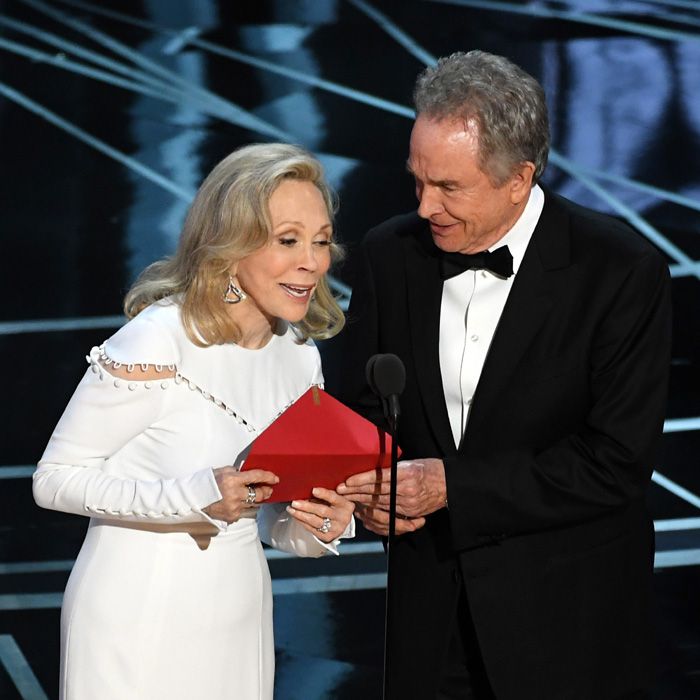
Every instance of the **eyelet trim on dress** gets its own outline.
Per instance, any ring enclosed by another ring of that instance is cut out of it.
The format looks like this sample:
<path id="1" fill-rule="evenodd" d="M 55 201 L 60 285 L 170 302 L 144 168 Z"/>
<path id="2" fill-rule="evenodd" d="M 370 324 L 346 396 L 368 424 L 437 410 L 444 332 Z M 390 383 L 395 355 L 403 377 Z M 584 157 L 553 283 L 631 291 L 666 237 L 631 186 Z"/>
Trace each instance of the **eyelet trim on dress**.
<path id="1" fill-rule="evenodd" d="M 316 383 L 312 383 L 300 394 L 294 399 L 290 400 L 286 405 L 279 410 L 276 414 L 264 427 L 260 432 L 264 432 L 273 423 L 289 408 L 297 401 L 310 389 L 315 386 L 323 390 L 323 385 Z"/>
<path id="2" fill-rule="evenodd" d="M 177 385 L 184 385 L 193 391 L 197 391 L 202 397 L 218 406 L 249 432 L 255 432 L 255 428 L 245 419 L 221 400 L 200 387 L 194 382 L 180 373 L 174 364 L 159 364 L 151 365 L 147 363 L 122 363 L 114 361 L 107 355 L 103 344 L 98 347 L 93 347 L 86 359 L 90 366 L 93 373 L 98 374 L 100 380 L 104 380 L 106 373 L 108 378 L 113 379 L 114 388 L 119 388 L 125 384 L 130 391 L 134 391 L 141 387 L 148 391 L 155 385 L 159 385 L 162 390 L 168 389 L 172 380 Z M 162 381 L 154 380 L 132 382 L 112 376 L 105 372 L 102 365 L 111 366 L 117 369 L 125 365 L 127 372 L 132 372 L 137 365 L 144 371 L 153 366 L 157 373 L 166 370 L 175 371 L 175 377 L 169 377 Z"/>

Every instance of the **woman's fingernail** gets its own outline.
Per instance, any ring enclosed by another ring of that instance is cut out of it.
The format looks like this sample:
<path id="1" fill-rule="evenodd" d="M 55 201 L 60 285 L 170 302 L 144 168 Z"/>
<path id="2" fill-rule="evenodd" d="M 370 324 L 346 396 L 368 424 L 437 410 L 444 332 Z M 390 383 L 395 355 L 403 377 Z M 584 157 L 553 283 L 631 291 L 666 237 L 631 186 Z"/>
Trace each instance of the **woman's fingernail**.
<path id="1" fill-rule="evenodd" d="M 296 509 L 291 506 L 287 506 L 286 510 L 291 514 L 295 513 L 296 511 L 294 510 Z"/>
<path id="2" fill-rule="evenodd" d="M 297 508 L 300 506 L 300 502 L 298 501 L 292 501 L 291 506 L 295 508 Z"/>

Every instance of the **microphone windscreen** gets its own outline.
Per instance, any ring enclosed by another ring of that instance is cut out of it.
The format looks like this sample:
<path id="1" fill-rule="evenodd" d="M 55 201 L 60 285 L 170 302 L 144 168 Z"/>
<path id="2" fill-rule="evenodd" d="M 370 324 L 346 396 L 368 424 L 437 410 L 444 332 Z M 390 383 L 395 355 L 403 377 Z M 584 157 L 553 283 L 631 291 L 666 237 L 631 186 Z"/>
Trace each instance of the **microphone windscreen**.
<path id="1" fill-rule="evenodd" d="M 371 368 L 371 372 L 373 380 L 369 385 L 383 398 L 400 395 L 405 388 L 406 376 L 404 364 L 399 357 L 394 354 L 381 354 L 373 356 L 374 362 Z"/>
<path id="2" fill-rule="evenodd" d="M 377 360 L 381 355 L 375 354 L 368 359 L 366 366 L 366 380 L 368 385 L 374 394 L 379 394 L 375 381 L 374 376 L 374 366 Z"/>

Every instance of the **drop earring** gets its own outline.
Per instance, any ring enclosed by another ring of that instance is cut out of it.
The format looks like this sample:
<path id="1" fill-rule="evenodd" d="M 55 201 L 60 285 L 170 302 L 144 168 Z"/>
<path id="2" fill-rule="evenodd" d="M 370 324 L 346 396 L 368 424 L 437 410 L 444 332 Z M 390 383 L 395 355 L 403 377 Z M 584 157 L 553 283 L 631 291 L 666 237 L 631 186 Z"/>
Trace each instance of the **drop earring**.
<path id="1" fill-rule="evenodd" d="M 224 302 L 228 304 L 237 304 L 247 299 L 247 295 L 235 283 L 233 277 L 229 274 L 229 281 L 226 289 L 222 297 Z"/>

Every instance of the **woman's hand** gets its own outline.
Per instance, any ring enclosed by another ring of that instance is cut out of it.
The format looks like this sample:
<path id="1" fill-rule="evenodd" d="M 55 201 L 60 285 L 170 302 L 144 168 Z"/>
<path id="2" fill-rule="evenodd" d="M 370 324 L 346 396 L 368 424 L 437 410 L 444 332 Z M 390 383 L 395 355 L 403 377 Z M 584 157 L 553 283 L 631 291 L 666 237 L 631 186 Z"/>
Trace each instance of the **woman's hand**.
<path id="1" fill-rule="evenodd" d="M 256 469 L 240 472 L 233 467 L 228 466 L 213 469 L 218 488 L 222 495 L 222 499 L 202 509 L 211 518 L 224 521 L 230 524 L 237 521 L 241 516 L 242 512 L 270 498 L 273 486 L 279 482 L 279 478 L 272 472 Z M 255 496 L 254 501 L 252 497 L 254 492 Z"/>
<path id="2" fill-rule="evenodd" d="M 351 521 L 355 505 L 335 491 L 319 487 L 312 490 L 314 498 L 309 500 L 294 500 L 286 510 L 310 532 L 323 542 L 330 543 L 342 535 Z"/>

